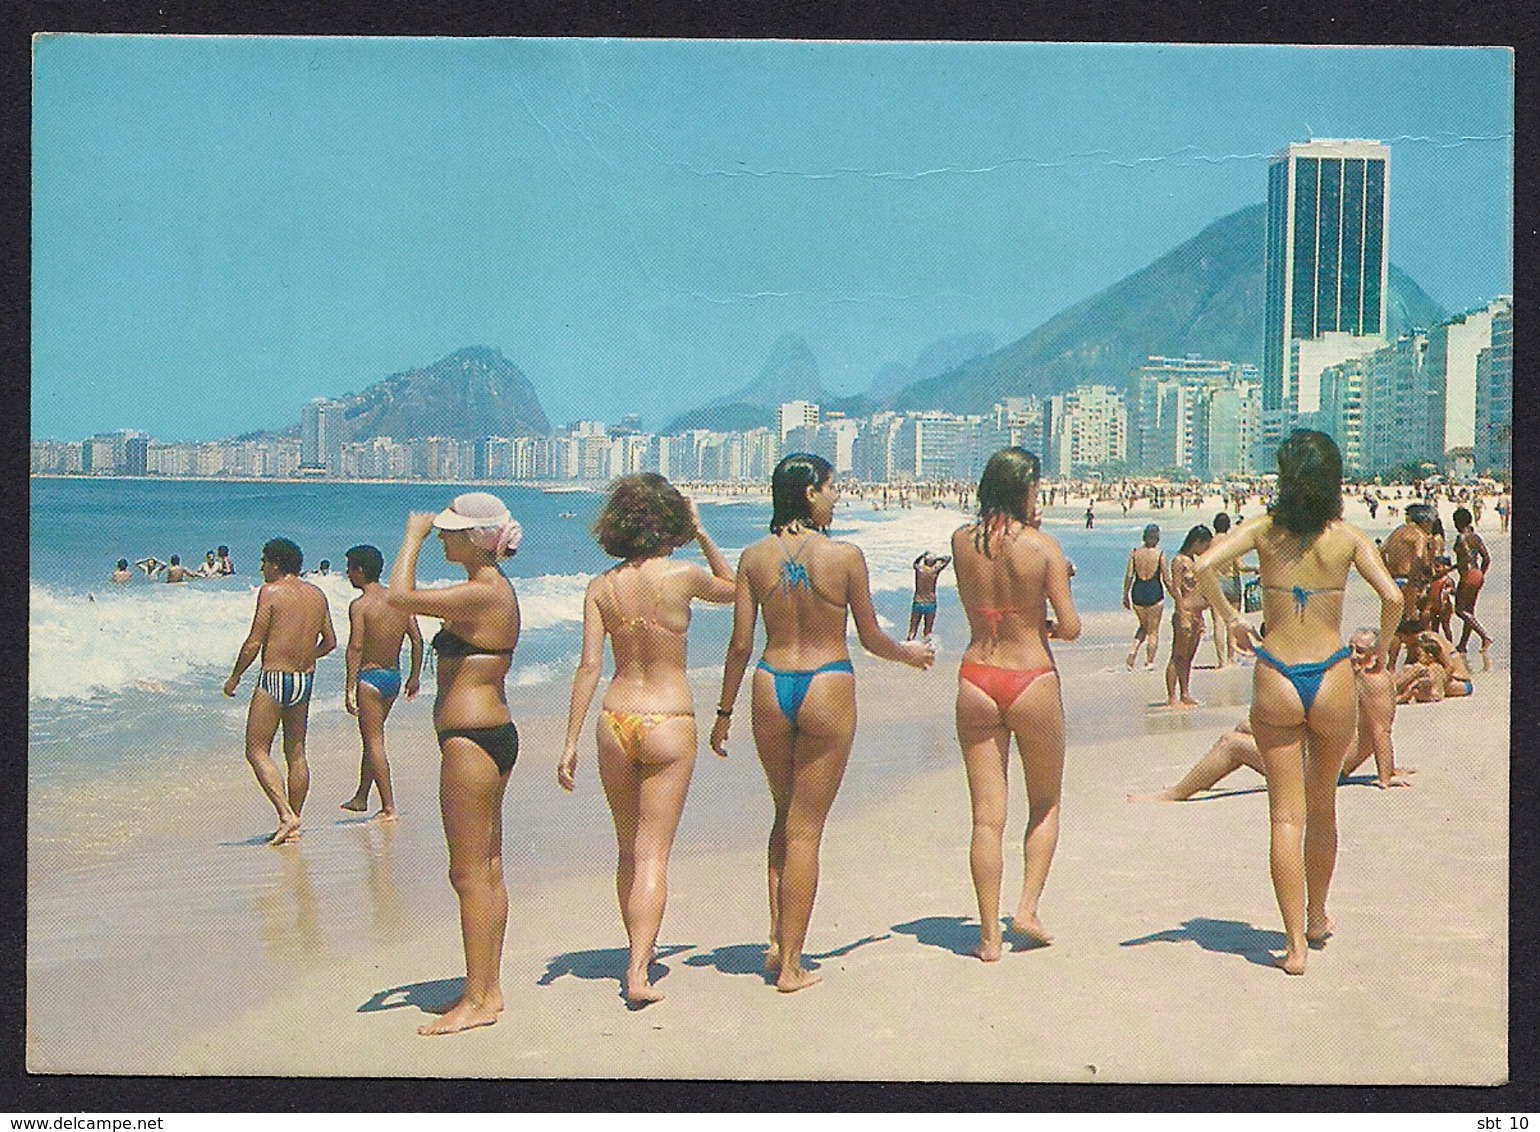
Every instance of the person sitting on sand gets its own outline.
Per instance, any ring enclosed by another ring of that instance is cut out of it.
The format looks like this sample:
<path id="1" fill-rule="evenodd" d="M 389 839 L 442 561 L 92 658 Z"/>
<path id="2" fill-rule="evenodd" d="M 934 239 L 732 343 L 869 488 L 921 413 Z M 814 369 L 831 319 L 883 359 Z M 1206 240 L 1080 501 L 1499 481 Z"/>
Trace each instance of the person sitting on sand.
<path id="1" fill-rule="evenodd" d="M 1141 545 L 1129 553 L 1123 584 L 1123 607 L 1135 612 L 1138 624 L 1131 649 L 1125 660 L 1126 666 L 1132 670 L 1142 641 L 1146 649 L 1146 669 L 1152 669 L 1157 650 L 1164 599 L 1171 586 L 1170 571 L 1164 554 L 1158 550 L 1160 527 L 1152 522 L 1143 529 Z"/>
<path id="2" fill-rule="evenodd" d="M 923 621 L 923 632 L 927 638 L 932 635 L 937 609 L 937 582 L 939 575 L 952 560 L 950 556 L 936 556 L 927 551 L 916 558 L 913 564 L 914 574 L 914 592 L 907 640 L 914 641 Z"/>
<path id="3" fill-rule="evenodd" d="M 1199 706 L 1190 693 L 1191 668 L 1204 630 L 1205 616 L 1210 604 L 1198 587 L 1194 571 L 1197 558 L 1208 550 L 1214 538 L 1208 527 L 1200 524 L 1190 529 L 1171 565 L 1171 591 L 1175 604 L 1172 622 L 1172 645 L 1165 676 L 1169 709 L 1183 709 Z"/>
<path id="4" fill-rule="evenodd" d="M 144 574 L 148 578 L 152 578 L 158 573 L 166 569 L 168 564 L 151 555 L 134 563 Z"/>
<path id="5" fill-rule="evenodd" d="M 303 556 L 296 543 L 277 537 L 264 544 L 260 569 L 264 582 L 258 592 L 254 621 L 222 691 L 233 699 L 243 673 L 261 655 L 261 671 L 248 708 L 246 731 L 246 756 L 259 783 L 278 814 L 278 827 L 267 843 L 278 846 L 299 837 L 300 815 L 309 787 L 309 770 L 304 749 L 316 660 L 335 650 L 336 640 L 325 596 L 315 587 L 299 579 Z M 283 733 L 283 748 L 288 771 L 287 784 L 271 759 L 271 744 L 281 721 Z"/>
<path id="6" fill-rule="evenodd" d="M 856 720 L 855 681 L 847 644 L 847 617 L 853 617 L 861 645 L 878 657 L 925 670 L 934 662 L 934 647 L 916 642 L 898 643 L 880 628 L 872 602 L 866 561 L 858 547 L 826 536 L 839 494 L 830 463 L 817 455 L 794 453 L 783 458 L 772 473 L 771 535 L 744 550 L 737 568 L 733 630 L 724 666 L 722 688 L 710 745 L 719 756 L 725 756 L 731 712 L 753 649 L 756 619 L 763 614 L 767 644 L 752 678 L 752 731 L 776 811 L 767 849 L 770 928 L 765 967 L 777 973 L 776 989 L 788 994 L 815 984 L 821 977 L 802 968 L 802 953 L 818 883 L 820 845 L 826 818 L 842 779 L 854 739 Z"/>
<path id="7" fill-rule="evenodd" d="M 1458 533 L 1455 543 L 1455 563 L 1457 582 L 1455 593 L 1454 611 L 1464 625 L 1456 650 L 1462 653 L 1466 650 L 1471 633 L 1475 632 L 1481 639 L 1480 651 L 1485 654 L 1493 640 L 1476 618 L 1475 609 L 1479 594 L 1490 568 L 1491 558 L 1484 541 L 1474 528 L 1474 522 L 1470 512 L 1463 507 L 1454 512 L 1453 521 Z"/>
<path id="8" fill-rule="evenodd" d="M 1308 945 L 1321 946 L 1332 931 L 1326 903 L 1336 855 L 1336 784 L 1356 722 L 1352 670 L 1341 666 L 1352 651 L 1339 643 L 1347 573 L 1355 567 L 1381 598 L 1381 649 L 1402 619 L 1402 595 L 1369 537 L 1342 519 L 1342 459 L 1332 438 L 1313 430 L 1296 430 L 1279 446 L 1277 495 L 1268 512 L 1242 525 L 1233 536 L 1201 556 L 1196 564 L 1197 582 L 1242 650 L 1255 652 L 1250 722 L 1266 769 L 1270 818 L 1270 856 L 1273 887 L 1284 925 L 1286 949 L 1280 964 L 1289 975 L 1304 974 Z M 1253 646 L 1252 631 L 1222 593 L 1217 580 L 1223 566 L 1251 550 L 1258 553 L 1268 647 Z"/>
<path id="9" fill-rule="evenodd" d="M 1378 631 L 1362 628 L 1349 639 L 1357 700 L 1356 748 L 1348 753 L 1338 781 L 1343 782 L 1370 757 L 1376 761 L 1377 784 L 1381 789 L 1412 785 L 1402 776 L 1415 772 L 1410 768 L 1396 768 L 1390 734 L 1396 706 L 1393 682 L 1388 671 L 1379 667 Z M 1147 795 L 1128 794 L 1128 801 L 1185 801 L 1201 791 L 1210 790 L 1221 780 L 1243 765 L 1265 776 L 1265 767 L 1248 719 L 1243 719 L 1221 737 L 1175 785 L 1159 793 Z"/>
<path id="10" fill-rule="evenodd" d="M 198 576 L 192 571 L 182 565 L 179 555 L 172 554 L 165 568 L 165 576 L 164 581 L 168 583 L 182 583 L 193 579 Z"/>
<path id="11" fill-rule="evenodd" d="M 1079 637 L 1080 621 L 1070 593 L 1067 564 L 1057 540 L 1038 529 L 1039 461 L 1034 454 L 1014 446 L 995 453 L 986 464 L 978 488 L 978 518 L 951 538 L 960 596 L 972 634 L 960 663 L 955 718 L 969 787 L 972 821 L 969 861 L 980 917 L 979 958 L 987 963 L 999 960 L 1004 935 L 998 911 L 1003 867 L 1001 845 L 1007 811 L 1009 746 L 1013 734 L 1024 770 L 1029 810 L 1023 849 L 1023 885 L 1011 921 L 1012 930 L 1040 946 L 1052 942 L 1039 917 L 1039 904 L 1057 843 L 1065 742 L 1060 678 L 1048 644 L 1050 639 L 1072 641 Z M 1052 606 L 1054 620 L 1047 621 L 1045 605 Z"/>
<path id="12" fill-rule="evenodd" d="M 404 613 L 442 619 L 443 627 L 431 643 L 437 657 L 437 688 L 433 720 L 441 753 L 440 805 L 450 864 L 450 880 L 458 898 L 466 974 L 461 997 L 438 1018 L 418 1027 L 419 1035 L 440 1035 L 495 1023 L 504 1003 L 500 985 L 500 965 L 509 905 L 502 867 L 502 808 L 507 784 L 518 755 L 519 736 L 509 714 L 504 684 L 522 622 L 516 592 L 497 564 L 518 551 L 522 531 L 499 498 L 483 491 L 458 495 L 444 512 L 409 514 L 386 594 L 389 604 Z M 445 560 L 464 567 L 467 581 L 446 588 L 416 589 L 416 559 L 429 532 L 437 528 Z"/>
<path id="13" fill-rule="evenodd" d="M 585 595 L 582 651 L 572 687 L 565 747 L 558 768 L 558 784 L 570 793 L 575 787 L 579 736 L 601 674 L 604 640 L 608 638 L 616 670 L 604 697 L 596 732 L 599 776 L 610 806 L 618 849 L 616 890 L 630 949 L 623 994 L 633 1008 L 662 999 L 663 994 L 651 984 L 649 970 L 665 910 L 668 860 L 692 775 L 698 741 L 687 669 L 687 634 L 693 600 L 729 604 L 736 595 L 732 568 L 701 524 L 695 506 L 661 475 L 641 472 L 615 481 L 592 529 L 604 552 L 622 561 L 592 580 Z M 672 552 L 696 540 L 711 570 L 672 559 Z"/>
<path id="14" fill-rule="evenodd" d="M 127 558 L 120 558 L 117 562 L 115 568 L 110 577 L 111 582 L 115 584 L 126 584 L 131 582 L 132 575 Z"/>
<path id="15" fill-rule="evenodd" d="M 1397 703 L 1419 703 L 1438 702 L 1446 698 L 1457 698 L 1473 695 L 1474 687 L 1470 671 L 1462 656 L 1436 633 L 1426 632 L 1418 635 L 1408 653 L 1408 662 L 1397 675 L 1396 683 Z"/>
<path id="16" fill-rule="evenodd" d="M 384 742 L 384 726 L 398 694 L 404 690 L 408 701 L 417 697 L 424 652 L 423 639 L 415 617 L 389 605 L 387 589 L 379 581 L 383 571 L 383 556 L 375 546 L 365 544 L 350 548 L 345 554 L 347 579 L 361 593 L 349 604 L 349 640 L 345 651 L 346 673 L 344 700 L 346 710 L 357 719 L 363 751 L 357 792 L 340 807 L 359 814 L 366 810 L 371 787 L 377 787 L 382 807 L 369 821 L 395 821 L 397 814 Z M 400 669 L 400 655 L 403 639 L 410 639 L 411 652 L 410 669 L 403 685 Z"/>

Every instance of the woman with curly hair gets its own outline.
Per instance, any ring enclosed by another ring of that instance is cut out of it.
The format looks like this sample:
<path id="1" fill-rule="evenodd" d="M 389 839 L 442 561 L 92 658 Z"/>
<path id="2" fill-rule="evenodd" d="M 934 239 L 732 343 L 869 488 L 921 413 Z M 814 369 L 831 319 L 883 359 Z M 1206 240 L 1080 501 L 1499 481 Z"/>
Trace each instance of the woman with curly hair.
<path id="1" fill-rule="evenodd" d="M 773 471 L 771 535 L 744 550 L 737 571 L 734 620 L 711 747 L 724 757 L 732 708 L 753 649 L 756 619 L 763 613 L 767 643 L 752 680 L 752 728 L 776 812 L 768 846 L 770 937 L 765 963 L 777 976 L 776 989 L 789 994 L 820 981 L 802 967 L 801 953 L 816 893 L 822 831 L 851 752 L 856 723 L 854 676 L 847 645 L 847 616 L 853 616 L 861 645 L 874 655 L 925 670 L 934 661 L 934 647 L 928 643 L 898 643 L 879 627 L 872 602 L 866 562 L 858 546 L 830 539 L 826 534 L 838 496 L 830 464 L 820 456 L 797 453 L 783 458 Z"/>
<path id="2" fill-rule="evenodd" d="M 1001 845 L 1007 810 L 1009 746 L 1014 734 L 1024 771 L 1029 809 L 1025 838 L 1023 887 L 1011 921 L 1012 929 L 1040 946 L 1052 941 L 1038 917 L 1038 905 L 1056 846 L 1065 747 L 1062 699 L 1058 672 L 1048 645 L 1050 639 L 1073 641 L 1080 635 L 1080 622 L 1070 594 L 1068 564 L 1056 539 L 1038 529 L 1039 462 L 1033 453 L 1014 447 L 997 451 L 986 464 L 978 489 L 978 518 L 951 536 L 960 598 L 973 635 L 961 659 L 955 710 L 957 732 L 966 769 L 972 813 L 970 865 L 980 916 L 979 959 L 992 963 L 1000 958 L 1003 932 L 998 910 L 1003 867 Z M 1046 605 L 1052 605 L 1054 620 L 1046 618 Z"/>
<path id="3" fill-rule="evenodd" d="M 1267 513 L 1243 524 L 1235 534 L 1213 546 L 1196 561 L 1197 582 L 1241 650 L 1256 653 L 1250 721 L 1266 770 L 1270 818 L 1271 879 L 1284 924 L 1286 951 L 1279 963 L 1288 974 L 1303 975 L 1309 947 L 1323 946 L 1333 927 L 1325 906 L 1336 858 L 1336 785 L 1356 723 L 1354 678 L 1340 632 L 1348 571 L 1356 569 L 1381 598 L 1379 665 L 1386 668 L 1385 649 L 1401 620 L 1403 598 L 1371 538 L 1342 519 L 1342 456 L 1330 436 L 1311 430 L 1295 430 L 1277 449 L 1278 495 Z M 1252 631 L 1222 592 L 1218 570 L 1251 550 L 1259 556 L 1267 648 L 1254 644 Z"/>
<path id="4" fill-rule="evenodd" d="M 628 1003 L 636 1008 L 664 997 L 650 982 L 649 969 L 665 909 L 668 858 L 688 789 L 696 754 L 696 726 L 686 668 L 686 648 L 691 602 L 697 599 L 724 605 L 734 598 L 734 576 L 730 565 L 700 523 L 695 506 L 661 475 L 645 472 L 615 481 L 592 529 L 598 543 L 620 563 L 592 580 L 585 594 L 582 651 L 572 688 L 565 748 L 557 773 L 560 786 L 574 790 L 579 736 L 600 677 L 604 642 L 608 638 L 616 672 L 603 698 L 596 732 L 600 780 L 612 813 L 618 849 L 616 889 L 630 950 L 623 990 Z M 711 571 L 670 558 L 674 549 L 697 540 Z"/>

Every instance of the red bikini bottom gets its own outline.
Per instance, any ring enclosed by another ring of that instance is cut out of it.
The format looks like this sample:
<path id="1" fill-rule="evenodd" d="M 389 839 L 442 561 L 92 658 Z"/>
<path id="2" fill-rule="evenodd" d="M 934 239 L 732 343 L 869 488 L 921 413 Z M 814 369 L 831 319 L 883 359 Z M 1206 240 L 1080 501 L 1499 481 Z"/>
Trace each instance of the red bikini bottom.
<path id="1" fill-rule="evenodd" d="M 981 690 L 995 702 L 1003 715 L 1026 689 L 1041 676 L 1056 672 L 1056 668 L 1052 666 L 1042 668 L 1021 670 L 1002 668 L 963 661 L 959 669 L 959 676 Z"/>

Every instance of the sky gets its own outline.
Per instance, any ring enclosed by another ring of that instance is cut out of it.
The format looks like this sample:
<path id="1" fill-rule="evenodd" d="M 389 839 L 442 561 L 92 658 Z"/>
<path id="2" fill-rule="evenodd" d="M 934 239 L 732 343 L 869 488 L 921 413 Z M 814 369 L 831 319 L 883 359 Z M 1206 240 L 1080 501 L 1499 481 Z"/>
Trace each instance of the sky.
<path id="1" fill-rule="evenodd" d="M 306 400 L 346 394 L 469 345 L 496 346 L 530 378 L 553 424 L 639 413 L 648 429 L 754 378 L 782 334 L 804 337 L 832 394 L 864 392 L 878 370 L 951 335 L 987 331 L 1002 346 L 1156 259 L 1222 216 L 1265 199 L 1267 158 L 1293 140 L 1366 137 L 1391 145 L 1389 258 L 1451 312 L 1512 292 L 1513 56 L 1505 49 L 962 43 L 130 37 L 73 35 L 39 38 L 33 52 L 32 437 L 68 439 L 129 427 L 163 440 L 212 439 L 295 424 Z"/>

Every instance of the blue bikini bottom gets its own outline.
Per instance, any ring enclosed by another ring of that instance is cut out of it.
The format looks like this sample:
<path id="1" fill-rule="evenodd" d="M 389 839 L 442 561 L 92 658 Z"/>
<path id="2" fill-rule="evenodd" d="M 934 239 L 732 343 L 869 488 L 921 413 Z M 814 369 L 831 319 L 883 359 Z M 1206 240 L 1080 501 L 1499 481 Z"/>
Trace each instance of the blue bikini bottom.
<path id="1" fill-rule="evenodd" d="M 782 713 L 794 727 L 798 712 L 814 677 L 820 674 L 832 672 L 853 673 L 853 668 L 848 658 L 830 662 L 816 669 L 801 671 L 786 671 L 775 669 L 762 660 L 756 666 L 771 675 L 777 702 Z"/>
<path id="2" fill-rule="evenodd" d="M 1258 659 L 1269 665 L 1286 678 L 1294 687 L 1300 699 L 1304 711 L 1308 713 L 1317 695 L 1325 673 L 1350 655 L 1349 649 L 1343 646 L 1322 661 L 1288 665 L 1278 660 L 1261 647 L 1256 647 L 1254 651 Z"/>

